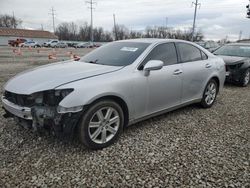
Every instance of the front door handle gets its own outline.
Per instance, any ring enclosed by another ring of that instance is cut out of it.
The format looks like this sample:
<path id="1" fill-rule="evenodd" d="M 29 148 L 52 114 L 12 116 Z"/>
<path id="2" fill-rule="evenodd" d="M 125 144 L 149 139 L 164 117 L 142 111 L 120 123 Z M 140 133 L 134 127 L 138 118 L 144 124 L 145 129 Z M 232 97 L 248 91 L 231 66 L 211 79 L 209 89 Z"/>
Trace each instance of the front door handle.
<path id="1" fill-rule="evenodd" d="M 209 63 L 207 63 L 205 67 L 207 68 L 211 68 L 213 66 Z"/>
<path id="2" fill-rule="evenodd" d="M 182 70 L 178 69 L 174 71 L 174 75 L 177 75 L 182 74 Z"/>

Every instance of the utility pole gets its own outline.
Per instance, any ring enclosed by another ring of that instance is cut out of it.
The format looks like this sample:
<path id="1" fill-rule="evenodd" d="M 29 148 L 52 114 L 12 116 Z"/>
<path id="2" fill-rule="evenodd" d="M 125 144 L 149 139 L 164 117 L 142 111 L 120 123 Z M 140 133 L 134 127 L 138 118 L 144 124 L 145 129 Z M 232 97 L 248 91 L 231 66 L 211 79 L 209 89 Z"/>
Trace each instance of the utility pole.
<path id="1" fill-rule="evenodd" d="M 240 41 L 242 37 L 242 33 L 244 32 L 240 31 L 239 36 L 239 41 Z"/>
<path id="2" fill-rule="evenodd" d="M 116 21 L 115 14 L 113 14 L 114 25 L 115 39 L 116 40 L 118 40 L 117 33 Z"/>
<path id="3" fill-rule="evenodd" d="M 194 41 L 194 37 L 196 24 L 197 9 L 197 7 L 201 5 L 202 4 L 198 3 L 198 0 L 195 1 L 197 2 L 192 2 L 192 5 L 195 5 L 195 9 L 193 22 L 192 35 L 192 41 Z"/>
<path id="4" fill-rule="evenodd" d="M 93 30 L 93 8 L 94 10 L 93 5 L 97 3 L 92 0 L 89 1 L 87 1 L 85 2 L 91 6 L 87 8 L 89 8 L 90 9 L 91 13 L 91 39 L 92 45 L 94 41 Z"/>
<path id="5" fill-rule="evenodd" d="M 15 20 L 14 10 L 12 13 L 12 25 L 14 29 L 16 29 Z"/>
<path id="6" fill-rule="evenodd" d="M 168 26 L 168 17 L 166 17 L 166 29 Z"/>
<path id="7" fill-rule="evenodd" d="M 51 13 L 48 14 L 52 15 L 53 26 L 53 30 L 55 34 L 55 11 L 53 7 L 52 6 Z"/>

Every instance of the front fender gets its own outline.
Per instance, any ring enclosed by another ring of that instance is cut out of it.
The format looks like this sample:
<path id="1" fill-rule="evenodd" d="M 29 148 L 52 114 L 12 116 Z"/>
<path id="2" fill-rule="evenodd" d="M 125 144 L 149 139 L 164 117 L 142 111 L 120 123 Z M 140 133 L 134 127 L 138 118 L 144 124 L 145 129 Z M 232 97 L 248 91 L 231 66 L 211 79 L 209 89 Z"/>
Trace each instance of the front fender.
<path id="1" fill-rule="evenodd" d="M 59 104 L 61 106 L 66 108 L 70 108 L 78 106 L 85 106 L 90 104 L 96 100 L 100 98 L 109 96 L 116 97 L 117 97 L 123 100 L 126 104 L 127 105 L 130 117 L 132 117 L 132 116 L 134 109 L 133 103 L 131 102 L 133 97 L 133 91 L 131 82 L 127 82 L 129 81 L 125 78 L 121 77 L 116 77 L 114 78 L 110 73 L 109 77 L 101 76 L 91 78 L 78 81 L 61 86 L 55 89 L 61 89 L 72 88 L 75 90 L 74 91 L 65 97 Z"/>

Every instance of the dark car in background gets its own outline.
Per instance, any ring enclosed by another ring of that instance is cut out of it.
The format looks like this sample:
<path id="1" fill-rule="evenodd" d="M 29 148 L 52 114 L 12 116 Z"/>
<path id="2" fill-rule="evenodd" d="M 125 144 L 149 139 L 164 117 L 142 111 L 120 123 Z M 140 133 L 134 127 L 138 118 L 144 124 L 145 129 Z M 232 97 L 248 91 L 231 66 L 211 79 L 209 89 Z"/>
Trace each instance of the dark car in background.
<path id="1" fill-rule="evenodd" d="M 226 81 L 237 83 L 244 87 L 248 85 L 250 80 L 250 42 L 249 44 L 245 43 L 232 43 L 234 44 L 229 44 L 221 47 L 215 51 L 214 50 L 214 54 L 221 57 L 225 61 L 226 65 Z"/>
<path id="2" fill-rule="evenodd" d="M 8 42 L 8 46 L 9 45 L 13 47 L 17 47 L 21 44 L 27 41 L 27 40 L 22 38 L 18 38 L 14 40 L 9 40 Z"/>
<path id="3" fill-rule="evenodd" d="M 196 42 L 196 43 L 209 51 L 212 52 L 219 48 L 221 46 L 219 44 L 213 41 L 207 41 L 205 42 Z"/>

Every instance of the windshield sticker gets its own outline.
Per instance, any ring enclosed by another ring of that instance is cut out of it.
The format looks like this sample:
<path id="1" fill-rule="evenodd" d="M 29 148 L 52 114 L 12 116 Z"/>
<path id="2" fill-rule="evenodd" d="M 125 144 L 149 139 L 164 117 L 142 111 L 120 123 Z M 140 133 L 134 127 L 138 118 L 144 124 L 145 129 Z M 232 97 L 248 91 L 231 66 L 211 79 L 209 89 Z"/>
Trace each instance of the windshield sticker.
<path id="1" fill-rule="evenodd" d="M 139 49 L 138 48 L 130 47 L 124 47 L 120 49 L 122 51 L 135 52 Z"/>

